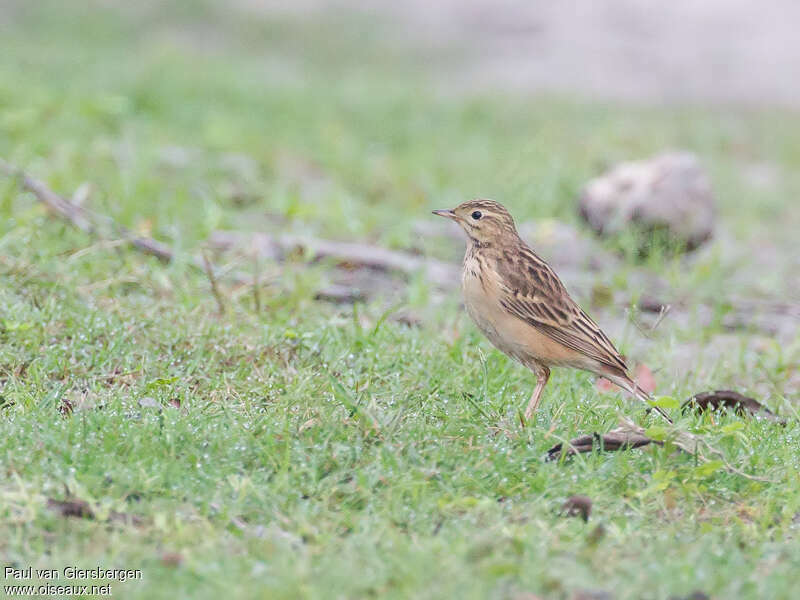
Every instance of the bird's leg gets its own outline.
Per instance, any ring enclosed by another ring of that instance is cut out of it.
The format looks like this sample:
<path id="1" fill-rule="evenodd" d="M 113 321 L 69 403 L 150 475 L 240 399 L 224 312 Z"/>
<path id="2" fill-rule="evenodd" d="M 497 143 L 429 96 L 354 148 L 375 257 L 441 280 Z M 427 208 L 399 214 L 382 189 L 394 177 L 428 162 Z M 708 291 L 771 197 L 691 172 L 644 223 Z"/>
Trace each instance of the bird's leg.
<path id="1" fill-rule="evenodd" d="M 525 412 L 525 422 L 529 421 L 538 408 L 542 392 L 550 376 L 550 371 L 548 367 L 541 365 L 537 365 L 536 371 L 537 379 L 537 383 L 531 396 L 529 403 Z"/>

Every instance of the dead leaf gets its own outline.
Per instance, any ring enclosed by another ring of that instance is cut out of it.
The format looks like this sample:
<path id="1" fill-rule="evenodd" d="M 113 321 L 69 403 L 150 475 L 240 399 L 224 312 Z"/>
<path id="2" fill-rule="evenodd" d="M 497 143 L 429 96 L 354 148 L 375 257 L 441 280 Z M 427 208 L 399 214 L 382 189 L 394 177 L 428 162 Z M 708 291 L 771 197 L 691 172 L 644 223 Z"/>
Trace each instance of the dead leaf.
<path id="1" fill-rule="evenodd" d="M 592 501 L 589 497 L 581 495 L 574 495 L 567 499 L 562 506 L 561 509 L 562 514 L 570 517 L 575 516 L 579 516 L 586 522 L 587 522 L 592 509 Z"/>
<path id="2" fill-rule="evenodd" d="M 390 319 L 395 322 L 410 327 L 418 327 L 422 325 L 422 318 L 418 315 L 414 313 L 406 311 L 402 311 L 391 315 Z"/>
<path id="3" fill-rule="evenodd" d="M 545 460 L 550 461 L 558 459 L 563 455 L 567 456 L 590 452 L 597 448 L 601 451 L 614 451 L 641 447 L 651 443 L 662 444 L 638 433 L 619 428 L 602 435 L 597 433 L 581 436 L 570 441 L 566 450 L 562 450 L 562 443 L 557 444 L 548 450 Z"/>
<path id="4" fill-rule="evenodd" d="M 645 294 L 640 297 L 638 304 L 639 310 L 643 312 L 660 313 L 670 306 L 668 303 L 661 301 L 654 297 Z"/>
<path id="5" fill-rule="evenodd" d="M 87 501 L 76 498 L 65 500 L 58 500 L 51 498 L 47 498 L 47 507 L 56 512 L 61 516 L 65 518 L 72 517 L 93 520 L 97 517 Z M 121 522 L 127 524 L 139 526 L 143 524 L 143 519 L 139 516 L 115 511 L 111 511 L 108 518 L 108 522 Z"/>
<path id="6" fill-rule="evenodd" d="M 79 499 L 63 501 L 48 498 L 47 503 L 48 508 L 53 510 L 63 517 L 70 517 L 90 519 L 94 519 L 95 515 L 87 502 Z"/>
<path id="7" fill-rule="evenodd" d="M 709 410 L 719 410 L 723 408 L 730 409 L 742 417 L 746 414 L 763 417 L 769 420 L 785 425 L 787 420 L 781 418 L 755 399 L 731 390 L 717 390 L 697 394 L 683 403 L 681 407 L 682 412 L 691 409 L 701 412 Z"/>
<path id="8" fill-rule="evenodd" d="M 180 553 L 174 552 L 165 552 L 160 556 L 160 561 L 163 565 L 171 567 L 177 567 L 181 565 L 183 561 L 183 557 Z"/>
<path id="9" fill-rule="evenodd" d="M 633 379 L 638 385 L 650 395 L 656 390 L 656 383 L 655 378 L 651 370 L 645 364 L 641 364 L 635 369 Z M 604 377 L 599 377 L 595 382 L 595 387 L 599 393 L 603 394 L 608 393 L 621 392 L 620 388 Z"/>

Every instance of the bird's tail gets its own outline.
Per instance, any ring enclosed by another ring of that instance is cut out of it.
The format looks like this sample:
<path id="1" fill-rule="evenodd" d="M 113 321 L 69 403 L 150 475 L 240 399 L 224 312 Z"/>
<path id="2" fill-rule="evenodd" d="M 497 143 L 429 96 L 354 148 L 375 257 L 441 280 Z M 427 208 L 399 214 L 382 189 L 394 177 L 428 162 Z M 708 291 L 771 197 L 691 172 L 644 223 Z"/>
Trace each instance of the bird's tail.
<path id="1" fill-rule="evenodd" d="M 637 385 L 627 374 L 604 374 L 605 377 L 621 388 L 628 392 L 651 408 L 657 412 L 668 422 L 672 425 L 673 421 L 667 413 L 660 407 L 651 405 L 653 399 L 650 394 Z"/>

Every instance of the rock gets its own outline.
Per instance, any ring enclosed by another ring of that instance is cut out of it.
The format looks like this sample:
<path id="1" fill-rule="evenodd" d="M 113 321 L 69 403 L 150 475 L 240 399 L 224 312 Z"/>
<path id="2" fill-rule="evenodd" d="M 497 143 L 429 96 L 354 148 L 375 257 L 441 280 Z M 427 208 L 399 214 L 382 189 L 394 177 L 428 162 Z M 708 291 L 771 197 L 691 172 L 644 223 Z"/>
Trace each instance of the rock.
<path id="1" fill-rule="evenodd" d="M 695 156 L 688 153 L 666 153 L 650 159 L 620 164 L 607 173 L 590 181 L 583 190 L 580 200 L 580 214 L 596 232 L 602 235 L 622 233 L 630 224 L 636 224 L 648 231 L 663 229 L 689 249 L 694 249 L 710 238 L 713 232 L 715 212 L 713 195 L 708 177 Z"/>

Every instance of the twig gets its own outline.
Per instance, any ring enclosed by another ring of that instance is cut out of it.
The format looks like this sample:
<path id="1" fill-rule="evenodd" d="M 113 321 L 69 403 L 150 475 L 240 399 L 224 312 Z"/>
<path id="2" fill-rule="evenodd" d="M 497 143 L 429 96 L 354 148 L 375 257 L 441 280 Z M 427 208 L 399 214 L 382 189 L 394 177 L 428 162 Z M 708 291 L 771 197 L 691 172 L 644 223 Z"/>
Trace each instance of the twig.
<path id="1" fill-rule="evenodd" d="M 21 184 L 24 189 L 32 193 L 49 209 L 83 231 L 91 233 L 95 230 L 87 215 L 86 210 L 74 204 L 52 191 L 42 182 L 30 176 L 24 171 L 0 158 L 0 170 L 9 177 L 16 178 Z"/>
<path id="2" fill-rule="evenodd" d="M 253 255 L 253 282 L 252 286 L 254 306 L 256 314 L 261 313 L 261 304 L 259 282 L 260 270 L 258 254 L 254 252 Z"/>
<path id="3" fill-rule="evenodd" d="M 91 235 L 97 236 L 105 243 L 115 244 L 126 243 L 146 254 L 154 256 L 164 262 L 172 262 L 175 257 L 173 251 L 166 245 L 149 237 L 136 235 L 127 228 L 117 223 L 109 217 L 97 214 L 77 205 L 64 197 L 54 192 L 41 181 L 31 176 L 23 170 L 0 158 L 0 172 L 19 181 L 24 189 L 30 192 L 55 215 L 65 220 L 77 228 Z M 215 270 L 204 252 L 201 258 L 195 257 L 189 263 L 204 271 L 208 277 L 221 314 L 225 313 L 226 306 L 218 285 Z M 107 227 L 116 233 L 121 239 L 108 241 L 98 226 L 99 222 L 105 222 Z"/>
<path id="4" fill-rule="evenodd" d="M 649 328 L 645 329 L 644 325 L 640 322 L 635 313 L 635 309 L 631 309 L 630 307 L 625 307 L 625 311 L 628 316 L 630 321 L 643 336 L 651 340 L 654 332 L 662 322 L 671 309 L 671 305 L 667 304 L 661 304 L 658 311 L 659 313 L 657 319 Z M 639 310 L 643 310 L 640 305 Z"/>
<path id="5" fill-rule="evenodd" d="M 226 305 L 222 295 L 218 287 L 214 271 L 208 259 L 205 250 L 201 252 L 205 272 L 209 280 L 212 292 L 217 303 L 220 315 L 226 314 Z"/>
<path id="6" fill-rule="evenodd" d="M 457 267 L 440 261 L 429 261 L 413 255 L 368 245 L 331 242 L 287 235 L 279 237 L 275 246 L 269 236 L 256 235 L 252 240 L 258 256 L 274 256 L 276 252 L 287 252 L 297 247 L 312 248 L 318 257 L 329 257 L 374 268 L 398 270 L 407 274 L 424 269 L 437 284 L 444 285 L 458 281 Z M 48 208 L 51 213 L 83 231 L 101 238 L 104 242 L 127 244 L 142 252 L 156 257 L 165 262 L 172 262 L 175 258 L 173 251 L 166 245 L 152 238 L 135 234 L 109 217 L 96 214 L 56 193 L 43 182 L 17 167 L 0 158 L 0 172 L 19 181 L 22 187 Z M 332 285 L 319 289 L 316 298 L 336 302 L 353 302 L 365 299 L 361 290 Z M 252 285 L 256 310 L 260 310 L 261 301 L 258 276 L 246 276 L 242 273 L 233 272 L 225 276 L 237 282 Z M 205 256 L 192 258 L 188 263 L 219 280 L 218 270 Z M 233 239 L 240 240 L 241 234 L 232 233 L 212 241 L 224 248 L 233 245 Z M 101 222 L 120 239 L 107 239 L 100 229 Z"/>
<path id="7" fill-rule="evenodd" d="M 657 328 L 662 322 L 671 309 L 671 305 L 667 304 L 661 306 L 658 317 L 654 324 L 650 328 L 651 332 L 656 330 Z"/>
<path id="8" fill-rule="evenodd" d="M 624 427 L 620 427 L 601 435 L 597 433 L 590 435 L 584 435 L 571 440 L 567 443 L 562 442 L 555 445 L 548 450 L 545 460 L 548 461 L 585 452 L 590 452 L 599 447 L 602 451 L 614 451 L 637 448 L 653 443 L 661 446 L 661 442 L 650 439 L 642 433 L 630 430 Z"/>
<path id="9" fill-rule="evenodd" d="M 33 177 L 21 169 L 0 158 L 0 172 L 19 181 L 24 189 L 30 192 L 52 212 L 66 220 L 79 229 L 87 233 L 99 235 L 97 222 L 101 217 L 70 201 L 53 191 L 41 181 Z M 102 217 L 124 240 L 143 252 L 154 256 L 165 262 L 170 262 L 174 257 L 173 252 L 164 244 L 148 237 L 135 235 L 128 229 L 118 224 L 109 217 Z"/>
<path id="10" fill-rule="evenodd" d="M 409 276 L 422 271 L 431 283 L 444 287 L 451 287 L 460 281 L 458 266 L 450 263 L 393 250 L 369 244 L 346 242 L 318 239 L 300 235 L 289 234 L 271 235 L 263 233 L 248 234 L 229 231 L 214 231 L 209 239 L 211 245 L 222 250 L 244 245 L 249 241 L 260 255 L 275 259 L 295 249 L 307 250 L 316 258 L 329 258 L 345 264 L 381 270 L 390 270 L 399 272 Z"/>

